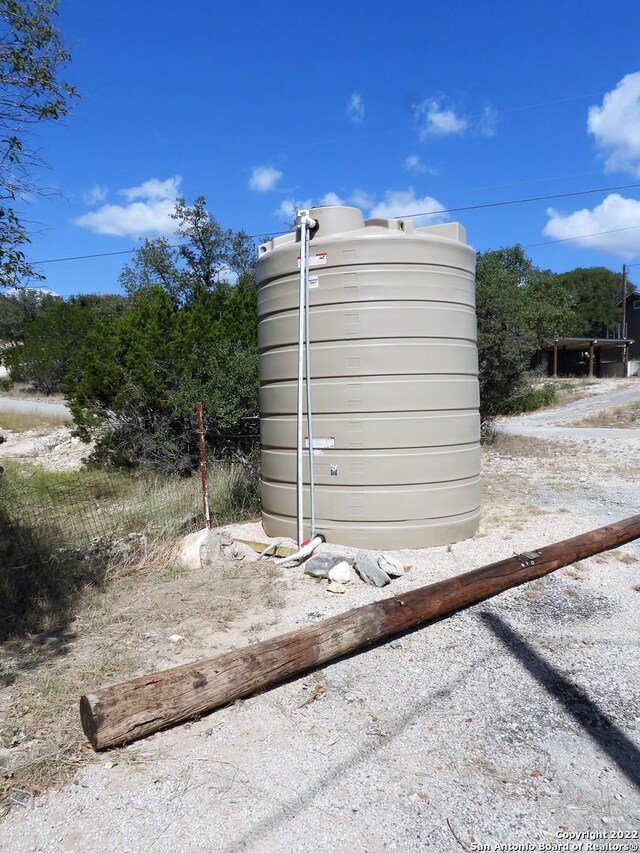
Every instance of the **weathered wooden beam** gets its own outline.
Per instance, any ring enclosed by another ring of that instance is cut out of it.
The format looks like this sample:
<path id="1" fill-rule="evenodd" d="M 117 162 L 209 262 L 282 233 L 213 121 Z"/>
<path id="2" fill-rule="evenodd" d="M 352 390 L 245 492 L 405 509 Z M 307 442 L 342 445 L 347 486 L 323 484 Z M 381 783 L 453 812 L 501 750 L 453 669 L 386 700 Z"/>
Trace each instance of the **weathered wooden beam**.
<path id="1" fill-rule="evenodd" d="M 93 748 L 97 750 L 130 742 L 166 727 L 204 713 L 343 656 L 524 583 L 538 578 L 577 561 L 640 538 L 640 514 L 593 531 L 398 595 L 357 608 L 295 631 L 208 659 L 157 672 L 98 690 L 80 698 L 80 712 L 83 729 Z"/>
<path id="2" fill-rule="evenodd" d="M 291 556 L 299 551 L 300 548 L 279 544 L 272 549 L 267 556 L 272 557 L 279 557 L 281 558 Z M 234 537 L 236 542 L 246 545 L 258 553 L 262 553 L 269 544 L 269 542 L 260 542 L 252 540 L 236 538 Z"/>

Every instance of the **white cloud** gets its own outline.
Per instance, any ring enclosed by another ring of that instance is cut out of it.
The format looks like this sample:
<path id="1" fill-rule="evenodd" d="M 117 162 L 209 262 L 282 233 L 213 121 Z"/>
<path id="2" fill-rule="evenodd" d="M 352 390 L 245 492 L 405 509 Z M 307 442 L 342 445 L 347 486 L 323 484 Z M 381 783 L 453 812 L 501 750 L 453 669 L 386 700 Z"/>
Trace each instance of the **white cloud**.
<path id="1" fill-rule="evenodd" d="M 4 287 L 2 291 L 2 296 L 13 297 L 17 297 L 21 295 L 26 291 L 35 293 L 39 295 L 57 297 L 62 298 L 60 294 L 48 287 L 38 286 L 32 286 L 27 285 L 19 287 Z"/>
<path id="2" fill-rule="evenodd" d="M 420 138 L 424 139 L 434 136 L 461 135 L 468 129 L 469 121 L 464 117 L 456 114 L 455 110 L 443 106 L 441 99 L 425 99 L 416 108 L 416 112 L 421 122 L 420 133 Z"/>
<path id="3" fill-rule="evenodd" d="M 580 246 L 610 253 L 628 261 L 640 254 L 640 200 L 628 199 L 614 193 L 609 195 L 598 205 L 592 209 L 584 209 L 565 215 L 552 208 L 546 210 L 549 219 L 543 231 L 545 235 L 555 239 L 566 239 Z"/>
<path id="4" fill-rule="evenodd" d="M 409 155 L 405 160 L 405 170 L 413 172 L 419 174 L 425 173 L 426 169 L 419 155 Z"/>
<path id="5" fill-rule="evenodd" d="M 364 102 L 361 95 L 357 92 L 351 93 L 351 95 L 347 103 L 345 112 L 348 118 L 354 123 L 359 125 L 364 122 L 365 112 Z"/>
<path id="6" fill-rule="evenodd" d="M 148 180 L 137 186 L 120 190 L 117 192 L 131 202 L 137 199 L 144 199 L 148 201 L 171 199 L 177 198 L 179 191 L 181 179 L 178 175 L 163 181 L 153 178 Z"/>
<path id="7" fill-rule="evenodd" d="M 253 168 L 249 181 L 249 188 L 257 192 L 266 192 L 273 189 L 282 176 L 282 172 L 270 166 L 257 166 Z"/>
<path id="8" fill-rule="evenodd" d="M 390 190 L 385 193 L 384 199 L 371 207 L 369 216 L 379 218 L 391 218 L 405 215 L 430 214 L 433 215 L 417 216 L 415 220 L 417 224 L 433 224 L 447 218 L 445 214 L 439 213 L 444 210 L 444 206 L 434 198 L 429 196 L 417 197 L 411 186 L 407 191 Z"/>
<path id="9" fill-rule="evenodd" d="M 142 236 L 174 234 L 178 224 L 171 218 L 179 191 L 181 179 L 178 175 L 163 181 L 153 178 L 138 186 L 119 190 L 119 194 L 124 196 L 130 203 L 122 205 L 108 204 L 72 220 L 75 224 L 99 234 L 137 238 Z"/>
<path id="10" fill-rule="evenodd" d="M 329 192 L 322 196 L 320 200 L 320 204 L 324 206 L 343 205 L 345 204 L 344 200 L 334 192 Z"/>
<path id="11" fill-rule="evenodd" d="M 288 225 L 295 219 L 296 211 L 304 209 L 308 209 L 318 206 L 324 206 L 343 205 L 348 203 L 334 192 L 328 192 L 316 199 L 308 198 L 302 200 L 296 199 L 290 197 L 283 200 L 275 211 L 275 216 L 282 220 Z"/>
<path id="12" fill-rule="evenodd" d="M 589 107 L 587 125 L 589 133 L 593 134 L 597 145 L 606 155 L 605 165 L 607 171 L 627 171 L 640 178 L 640 71 L 626 75 L 617 85 L 615 89 L 605 94 L 602 105 Z"/>
<path id="13" fill-rule="evenodd" d="M 108 193 L 107 188 L 99 184 L 95 184 L 92 188 L 83 194 L 83 199 L 84 203 L 90 206 L 104 202 L 106 200 Z"/>
<path id="14" fill-rule="evenodd" d="M 406 157 L 404 167 L 406 170 L 415 174 L 428 174 L 434 176 L 439 174 L 438 170 L 433 167 L 424 164 L 420 156 L 414 154 Z"/>
<path id="15" fill-rule="evenodd" d="M 375 197 L 371 194 L 359 188 L 356 188 L 349 199 L 350 202 L 356 206 L 364 210 L 370 209 L 375 203 Z"/>
<path id="16" fill-rule="evenodd" d="M 495 136 L 498 116 L 497 110 L 490 105 L 485 107 L 477 123 L 477 130 L 482 135 L 489 138 Z"/>
<path id="17" fill-rule="evenodd" d="M 283 200 L 276 210 L 274 214 L 288 225 L 295 219 L 296 211 L 306 209 L 313 207 L 313 200 L 309 198 L 302 200 L 298 200 L 291 198 Z"/>
<path id="18" fill-rule="evenodd" d="M 441 212 L 445 209 L 442 204 L 431 196 L 418 197 L 410 186 L 407 190 L 388 190 L 380 201 L 373 195 L 360 189 L 355 190 L 346 202 L 334 192 L 327 193 L 317 199 L 296 200 L 292 198 L 284 199 L 276 210 L 274 214 L 288 225 L 292 223 L 297 210 L 323 205 L 340 205 L 350 203 L 360 208 L 367 216 L 377 218 L 392 218 L 405 215 L 414 215 L 416 224 L 433 224 L 448 219 L 447 215 Z"/>

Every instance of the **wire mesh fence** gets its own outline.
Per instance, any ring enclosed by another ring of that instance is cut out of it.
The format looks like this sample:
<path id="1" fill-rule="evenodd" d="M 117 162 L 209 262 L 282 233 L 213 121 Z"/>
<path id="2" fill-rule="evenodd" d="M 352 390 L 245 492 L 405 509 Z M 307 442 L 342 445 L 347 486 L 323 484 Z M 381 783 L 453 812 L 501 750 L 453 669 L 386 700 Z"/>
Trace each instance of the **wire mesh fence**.
<path id="1" fill-rule="evenodd" d="M 89 469 L 72 472 L 49 472 L 39 468 L 18 468 L 0 475 L 0 637 L 8 625 L 26 624 L 41 630 L 49 612 L 54 613 L 82 586 L 101 583 L 115 565 L 141 564 L 157 544 L 174 542 L 180 537 L 204 526 L 200 477 L 165 478 Z M 209 489 L 213 524 L 244 517 L 255 511 L 253 487 L 241 466 L 214 462 L 209 468 Z"/>
<path id="2" fill-rule="evenodd" d="M 18 567 L 34 560 L 41 561 L 49 549 L 54 557 L 57 549 L 64 548 L 88 551 L 99 540 L 107 538 L 114 541 L 134 533 L 152 539 L 174 537 L 198 528 L 202 509 L 196 478 L 182 479 L 138 478 L 120 474 L 97 471 L 84 471 L 54 475 L 39 470 L 0 477 L 0 559 L 4 568 Z M 35 542 L 38 546 L 33 554 Z"/>

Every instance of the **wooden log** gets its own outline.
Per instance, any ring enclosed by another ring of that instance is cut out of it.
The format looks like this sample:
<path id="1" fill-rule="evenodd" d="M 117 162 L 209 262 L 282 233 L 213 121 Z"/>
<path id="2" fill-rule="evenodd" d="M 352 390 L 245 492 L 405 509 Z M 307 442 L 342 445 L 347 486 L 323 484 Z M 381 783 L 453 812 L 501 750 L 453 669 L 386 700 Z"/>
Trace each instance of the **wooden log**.
<path id="1" fill-rule="evenodd" d="M 83 729 L 93 748 L 99 750 L 133 741 L 173 724 L 192 718 L 328 662 L 493 596 L 508 589 L 541 577 L 571 563 L 640 538 L 640 514 L 564 541 L 528 552 L 398 595 L 357 608 L 298 630 L 208 659 L 139 677 L 80 697 L 80 712 Z"/>

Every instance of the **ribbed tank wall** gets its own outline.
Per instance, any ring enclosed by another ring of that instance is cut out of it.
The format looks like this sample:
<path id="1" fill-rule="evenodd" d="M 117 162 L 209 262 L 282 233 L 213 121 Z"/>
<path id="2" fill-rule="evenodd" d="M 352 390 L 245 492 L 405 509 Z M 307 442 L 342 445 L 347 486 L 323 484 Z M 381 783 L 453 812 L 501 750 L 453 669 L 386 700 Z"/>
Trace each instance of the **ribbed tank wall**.
<path id="1" fill-rule="evenodd" d="M 359 547 L 385 549 L 425 547 L 466 539 L 477 530 L 480 510 L 479 480 L 480 464 L 475 298 L 475 254 L 465 241 L 464 229 L 456 223 L 415 229 L 411 220 L 364 220 L 359 209 L 329 206 L 310 211 L 317 224 L 311 240 L 310 322 L 316 526 L 332 542 Z M 261 245 L 258 260 L 258 292 L 263 525 L 268 536 L 296 536 L 296 436 L 299 245 L 293 232 Z M 305 452 L 305 512 L 309 508 L 307 456 Z"/>

